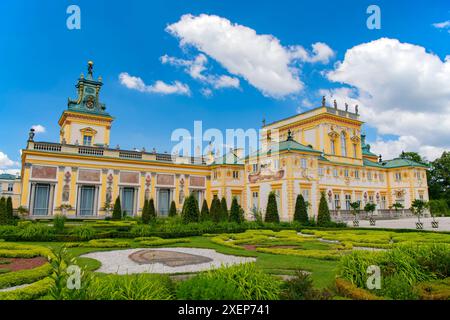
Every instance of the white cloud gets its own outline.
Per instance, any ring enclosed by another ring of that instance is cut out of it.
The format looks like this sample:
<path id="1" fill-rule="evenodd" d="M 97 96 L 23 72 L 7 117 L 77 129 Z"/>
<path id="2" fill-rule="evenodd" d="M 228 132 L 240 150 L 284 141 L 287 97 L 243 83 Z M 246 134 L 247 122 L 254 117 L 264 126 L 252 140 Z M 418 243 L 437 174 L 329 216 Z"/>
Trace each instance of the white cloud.
<path id="1" fill-rule="evenodd" d="M 443 22 L 437 23 L 433 23 L 432 26 L 438 29 L 446 29 L 450 28 L 450 20 L 448 20 Z M 450 30 L 449 31 L 450 33 Z"/>
<path id="2" fill-rule="evenodd" d="M 365 121 L 377 128 L 379 134 L 388 134 L 400 136 L 396 144 L 391 140 L 390 145 L 404 145 L 411 147 L 411 143 L 405 145 L 405 141 L 412 141 L 411 137 L 415 139 L 419 150 L 426 152 L 430 160 L 444 149 L 450 149 L 450 60 L 446 58 L 443 62 L 438 56 L 428 52 L 421 46 L 401 42 L 395 39 L 382 38 L 371 42 L 362 44 L 347 50 L 343 61 L 336 64 L 334 69 L 326 74 L 329 80 L 349 85 L 355 89 L 344 88 L 336 89 L 331 92 L 337 99 L 346 100 L 353 104 L 359 104 L 361 117 Z"/>
<path id="3" fill-rule="evenodd" d="M 179 39 L 181 46 L 192 46 L 220 63 L 230 74 L 243 77 L 253 86 L 260 90 L 264 95 L 278 98 L 297 93 L 303 89 L 303 84 L 299 77 L 299 69 L 293 63 L 297 61 L 313 62 L 324 62 L 329 60 L 331 48 L 322 43 L 313 44 L 313 55 L 309 54 L 301 46 L 287 47 L 282 46 L 277 38 L 271 35 L 265 35 L 257 34 L 255 30 L 245 26 L 233 23 L 227 19 L 214 15 L 202 14 L 198 16 L 188 14 L 182 16 L 179 21 L 168 26 L 165 30 Z"/>
<path id="4" fill-rule="evenodd" d="M 141 92 L 154 93 L 165 94 L 163 95 L 170 94 L 190 95 L 190 91 L 189 86 L 178 81 L 173 82 L 172 84 L 168 84 L 162 81 L 158 80 L 152 85 L 146 85 L 140 77 L 132 76 L 125 72 L 121 72 L 119 76 L 120 83 L 130 89 L 137 90 Z"/>
<path id="5" fill-rule="evenodd" d="M 0 174 L 8 174 L 17 175 L 15 176 L 20 175 L 20 171 L 22 170 L 18 169 L 3 169 L 5 170 L 0 170 Z"/>
<path id="6" fill-rule="evenodd" d="M 0 169 L 6 169 L 10 167 L 17 166 L 19 165 L 19 163 L 10 159 L 9 158 L 6 154 L 0 151 Z"/>
<path id="7" fill-rule="evenodd" d="M 216 89 L 225 88 L 240 88 L 240 82 L 238 78 L 225 75 L 220 75 L 203 74 L 207 70 L 206 66 L 208 62 L 207 57 L 203 54 L 199 54 L 192 60 L 188 60 L 172 57 L 165 55 L 161 57 L 161 63 L 185 68 L 185 72 L 189 74 L 192 78 L 198 80 L 204 84 L 208 84 L 212 86 Z"/>
<path id="8" fill-rule="evenodd" d="M 44 133 L 46 132 L 46 128 L 44 126 L 37 124 L 39 125 L 33 125 L 32 127 L 35 131 L 35 133 Z"/>

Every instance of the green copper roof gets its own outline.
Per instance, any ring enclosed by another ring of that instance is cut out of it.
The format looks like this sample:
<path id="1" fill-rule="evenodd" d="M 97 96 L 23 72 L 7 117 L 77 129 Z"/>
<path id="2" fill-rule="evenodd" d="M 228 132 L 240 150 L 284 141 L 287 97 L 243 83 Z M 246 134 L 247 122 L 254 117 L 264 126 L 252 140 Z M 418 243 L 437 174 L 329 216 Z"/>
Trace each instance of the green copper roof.
<path id="1" fill-rule="evenodd" d="M 367 159 L 364 159 L 363 157 L 363 166 L 371 167 L 384 168 L 383 165 L 377 162 L 371 161 Z"/>
<path id="2" fill-rule="evenodd" d="M 383 161 L 382 164 L 384 168 L 389 168 L 408 167 L 421 167 L 428 168 L 428 166 L 408 159 L 402 158 L 395 158 L 395 159 Z"/>
<path id="3" fill-rule="evenodd" d="M 13 180 L 20 179 L 20 177 L 16 177 L 15 175 L 9 174 L 0 174 L 0 179 L 5 180 Z"/>
<path id="4" fill-rule="evenodd" d="M 363 148 L 362 150 L 362 154 L 364 155 L 373 156 L 377 157 L 377 155 L 370 151 L 370 147 L 369 149 Z"/>
<path id="5" fill-rule="evenodd" d="M 247 158 L 266 155 L 275 152 L 290 151 L 311 152 L 312 153 L 322 154 L 322 152 L 314 149 L 310 146 L 306 146 L 297 142 L 291 138 L 289 137 L 288 136 L 288 140 L 277 143 L 274 143 L 269 147 L 267 151 L 263 152 L 259 150 L 253 153 L 246 157 Z"/>

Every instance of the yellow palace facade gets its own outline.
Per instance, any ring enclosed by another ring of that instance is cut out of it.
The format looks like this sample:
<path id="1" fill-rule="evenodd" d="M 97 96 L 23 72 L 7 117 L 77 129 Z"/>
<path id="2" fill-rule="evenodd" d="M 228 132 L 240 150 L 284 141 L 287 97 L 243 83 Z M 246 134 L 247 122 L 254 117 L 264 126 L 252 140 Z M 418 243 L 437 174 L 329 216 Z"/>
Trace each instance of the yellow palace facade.
<path id="1" fill-rule="evenodd" d="M 100 101 L 101 78 L 94 80 L 90 62 L 87 76 L 78 78 L 76 100 L 68 100 L 68 106 L 59 118 L 60 142 L 46 142 L 36 141 L 34 132 L 30 131 L 26 149 L 22 149 L 22 168 L 19 204 L 28 210 L 30 218 L 50 218 L 58 214 L 64 214 L 71 218 L 100 219 L 111 214 L 111 207 L 117 197 L 121 199 L 122 210 L 129 215 L 141 215 L 144 199 L 154 199 L 158 215 L 167 216 L 172 200 L 180 210 L 187 195 L 194 194 L 200 205 L 205 198 L 209 205 L 214 196 L 225 197 L 230 207 L 233 196 L 237 198 L 249 218 L 257 211 L 264 213 L 269 192 L 276 194 L 281 219 L 287 221 L 293 218 L 296 195 L 302 194 L 308 202 L 310 215 L 316 215 L 321 192 L 325 193 L 330 208 L 338 213 L 349 210 L 349 203 L 359 200 L 363 203 L 372 202 L 377 204 L 377 212 L 381 213 L 397 201 L 408 209 L 415 198 L 428 199 L 425 166 L 402 158 L 384 161 L 371 152 L 362 133 L 358 111 L 339 110 L 335 102 L 333 107 L 327 106 L 324 98 L 321 107 L 263 126 L 262 131 L 262 148 L 246 156 L 236 149 L 218 160 L 208 156 L 199 158 L 178 156 L 164 153 L 128 150 L 111 147 L 110 140 L 113 118 Z"/>

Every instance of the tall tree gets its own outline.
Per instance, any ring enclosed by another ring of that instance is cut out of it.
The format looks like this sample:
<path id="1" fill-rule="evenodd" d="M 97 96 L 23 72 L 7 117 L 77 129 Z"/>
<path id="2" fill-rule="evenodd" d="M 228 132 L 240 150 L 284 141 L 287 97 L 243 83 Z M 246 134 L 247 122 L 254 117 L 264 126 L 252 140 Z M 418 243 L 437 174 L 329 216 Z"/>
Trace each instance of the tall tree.
<path id="1" fill-rule="evenodd" d="M 115 202 L 112 215 L 112 219 L 117 220 L 121 220 L 122 216 L 122 210 L 121 206 L 120 197 L 118 196 L 115 201 Z"/>
<path id="2" fill-rule="evenodd" d="M 266 210 L 265 218 L 265 222 L 279 223 L 280 221 L 275 193 L 271 192 L 269 195 Z"/>
<path id="3" fill-rule="evenodd" d="M 430 199 L 445 199 L 450 207 L 450 152 L 445 151 L 440 158 L 436 159 L 430 163 L 430 169 L 428 173 L 428 179 L 429 193 Z"/>
<path id="4" fill-rule="evenodd" d="M 331 222 L 331 218 L 327 202 L 325 196 L 325 195 L 322 191 L 319 206 L 319 207 L 317 219 L 317 225 L 320 226 L 325 226 Z"/>
<path id="5" fill-rule="evenodd" d="M 403 152 L 400 154 L 400 158 L 406 159 L 422 164 L 427 164 L 427 163 L 426 159 L 422 158 L 422 157 L 419 153 L 415 152 Z"/>
<path id="6" fill-rule="evenodd" d="M 210 211 L 210 215 L 212 220 L 217 223 L 218 222 L 221 220 L 221 208 L 220 201 L 217 196 L 214 196 L 211 204 Z"/>
<path id="7" fill-rule="evenodd" d="M 306 224 L 308 223 L 308 219 L 307 208 L 303 195 L 299 194 L 296 199 L 296 202 L 294 216 L 294 221 L 296 221 L 302 224 Z"/>
<path id="8" fill-rule="evenodd" d="M 232 203 L 231 205 L 229 219 L 231 222 L 235 222 L 240 223 L 243 221 L 243 217 L 241 215 L 241 208 L 236 197 L 233 197 Z"/>
<path id="9" fill-rule="evenodd" d="M 202 206 L 200 215 L 201 221 L 206 221 L 210 220 L 210 213 L 206 199 L 204 199 Z"/>

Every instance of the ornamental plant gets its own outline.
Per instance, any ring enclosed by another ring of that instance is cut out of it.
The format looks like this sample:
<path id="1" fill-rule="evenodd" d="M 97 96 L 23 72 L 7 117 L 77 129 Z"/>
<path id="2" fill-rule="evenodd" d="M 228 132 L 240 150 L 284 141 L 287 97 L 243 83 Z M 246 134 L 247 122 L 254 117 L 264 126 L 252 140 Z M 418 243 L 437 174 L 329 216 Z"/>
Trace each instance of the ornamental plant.
<path id="1" fill-rule="evenodd" d="M 13 223 L 14 218 L 13 213 L 13 209 L 12 198 L 10 197 L 8 197 L 6 201 L 6 209 L 5 207 L 6 214 L 6 218 L 8 223 Z"/>
<path id="2" fill-rule="evenodd" d="M 358 216 L 360 209 L 361 205 L 360 201 L 354 201 L 356 202 L 352 202 L 349 204 L 352 210 L 353 215 L 355 216 L 355 220 L 357 221 L 358 220 Z"/>
<path id="3" fill-rule="evenodd" d="M 200 217 L 199 207 L 197 201 L 193 195 L 191 195 L 185 200 L 185 204 L 181 215 L 182 215 L 183 222 L 187 224 L 187 223 L 198 222 Z"/>
<path id="4" fill-rule="evenodd" d="M 240 205 L 239 205 L 236 197 L 233 197 L 233 198 L 230 211 L 229 221 L 231 222 L 235 222 L 239 223 L 243 222 L 243 217 L 241 214 L 241 209 Z"/>
<path id="5" fill-rule="evenodd" d="M 148 203 L 148 214 L 150 218 L 150 222 L 154 222 L 156 219 L 156 212 L 155 208 L 154 201 L 153 199 L 150 199 Z"/>
<path id="6" fill-rule="evenodd" d="M 172 200 L 169 211 L 168 216 L 171 217 L 175 217 L 177 215 L 177 211 L 175 201 Z"/>
<path id="7" fill-rule="evenodd" d="M 221 207 L 221 216 L 220 221 L 228 221 L 229 212 L 228 211 L 227 201 L 226 201 L 225 197 L 222 197 L 222 199 L 220 203 Z"/>
<path id="8" fill-rule="evenodd" d="M 142 211 L 142 216 L 141 214 L 142 221 L 144 224 L 148 224 L 149 223 L 151 218 L 149 214 L 149 200 L 147 199 L 145 199 Z"/>
<path id="9" fill-rule="evenodd" d="M 307 206 L 305 201 L 303 195 L 299 194 L 296 199 L 296 202 L 294 216 L 294 221 L 296 221 L 302 224 L 308 224 Z"/>
<path id="10" fill-rule="evenodd" d="M 0 225 L 6 225 L 8 222 L 6 211 L 6 199 L 2 197 L 0 200 Z"/>
<path id="11" fill-rule="evenodd" d="M 331 222 L 331 218 L 327 202 L 325 196 L 325 195 L 322 191 L 319 206 L 319 207 L 317 219 L 317 225 L 320 226 L 325 226 Z"/>
<path id="12" fill-rule="evenodd" d="M 417 215 L 418 219 L 418 223 L 421 223 L 420 218 L 420 217 L 427 207 L 428 205 L 428 203 L 424 201 L 419 199 L 415 199 L 412 203 L 410 210 L 415 215 Z"/>
<path id="13" fill-rule="evenodd" d="M 376 208 L 376 204 L 372 203 L 367 203 L 364 208 L 364 211 L 369 213 L 371 217 L 372 218 L 373 218 L 373 214 Z"/>
<path id="14" fill-rule="evenodd" d="M 214 196 L 212 201 L 210 209 L 210 213 L 211 219 L 215 222 L 220 222 L 221 216 L 221 208 L 220 201 L 217 196 Z"/>
<path id="15" fill-rule="evenodd" d="M 118 196 L 115 201 L 114 207 L 112 215 L 112 219 L 115 220 L 121 220 L 122 216 L 122 212 L 121 207 L 120 197 Z"/>
<path id="16" fill-rule="evenodd" d="M 210 213 L 206 199 L 204 199 L 201 210 L 200 217 L 201 221 L 206 221 L 210 220 Z"/>
<path id="17" fill-rule="evenodd" d="M 266 209 L 265 222 L 271 223 L 279 223 L 280 221 L 279 217 L 278 210 L 275 193 L 273 192 L 272 191 L 269 195 Z"/>

